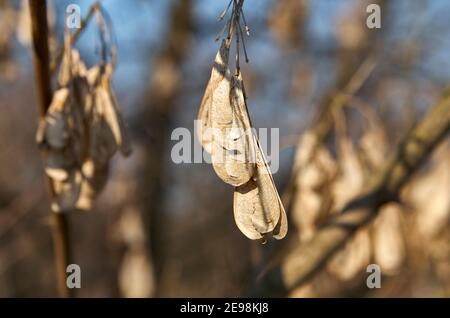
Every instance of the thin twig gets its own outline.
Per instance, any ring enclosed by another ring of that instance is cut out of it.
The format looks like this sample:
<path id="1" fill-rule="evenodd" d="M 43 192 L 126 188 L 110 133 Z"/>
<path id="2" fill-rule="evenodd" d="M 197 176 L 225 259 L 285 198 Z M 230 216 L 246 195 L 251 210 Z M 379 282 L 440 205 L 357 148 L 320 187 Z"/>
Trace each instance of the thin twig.
<path id="1" fill-rule="evenodd" d="M 226 44 L 228 48 L 231 46 L 232 39 L 235 32 L 235 30 L 236 26 L 239 21 L 241 9 L 244 3 L 244 0 L 233 0 L 233 8 L 232 15 L 230 21 L 230 26 L 227 39 L 227 43 Z"/>
<path id="2" fill-rule="evenodd" d="M 230 7 L 233 2 L 233 0 L 230 0 L 229 3 L 226 8 L 219 17 L 217 21 L 219 21 L 223 20 L 225 16 L 226 16 L 228 11 Z"/>
<path id="3" fill-rule="evenodd" d="M 80 28 L 78 29 L 73 33 L 72 34 L 70 38 L 70 45 L 72 46 L 77 40 L 82 33 L 95 12 L 99 9 L 99 1 L 96 1 L 90 8 L 86 16 L 81 22 L 80 24 Z M 50 69 L 52 75 L 54 73 L 61 62 L 64 55 L 64 48 L 61 48 L 56 55 L 55 59 L 51 62 Z"/>
<path id="4" fill-rule="evenodd" d="M 243 33 L 240 22 L 238 23 L 239 31 L 239 32 L 241 36 L 242 40 L 242 44 L 245 58 L 247 64 L 249 61 L 249 60 L 245 44 L 245 40 L 243 34 Z"/>

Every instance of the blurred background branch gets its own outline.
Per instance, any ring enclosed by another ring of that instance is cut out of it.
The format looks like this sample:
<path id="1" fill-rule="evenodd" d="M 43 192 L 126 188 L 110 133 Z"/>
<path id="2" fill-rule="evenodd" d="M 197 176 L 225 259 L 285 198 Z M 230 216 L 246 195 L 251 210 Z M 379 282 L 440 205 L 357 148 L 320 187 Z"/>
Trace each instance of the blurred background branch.
<path id="1" fill-rule="evenodd" d="M 406 137 L 399 147 L 396 155 L 370 187 L 370 191 L 350 201 L 337 216 L 318 230 L 311 240 L 295 247 L 279 260 L 279 265 L 263 276 L 250 291 L 251 296 L 264 297 L 278 295 L 285 295 L 299 285 L 303 283 L 319 270 L 326 262 L 351 236 L 359 228 L 363 226 L 373 219 L 381 206 L 393 200 L 397 200 L 400 191 L 405 183 L 424 161 L 427 157 L 431 155 L 433 150 L 446 135 L 450 129 L 450 95 L 448 90 L 427 115 Z"/>

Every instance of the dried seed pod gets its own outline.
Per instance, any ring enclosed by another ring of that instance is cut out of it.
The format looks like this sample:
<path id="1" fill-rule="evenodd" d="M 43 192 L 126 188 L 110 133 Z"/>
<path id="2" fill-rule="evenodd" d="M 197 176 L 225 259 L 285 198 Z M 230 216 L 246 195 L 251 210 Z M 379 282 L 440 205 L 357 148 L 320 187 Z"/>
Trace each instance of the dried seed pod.
<path id="1" fill-rule="evenodd" d="M 234 215 L 237 226 L 249 239 L 260 239 L 272 231 L 274 239 L 282 239 L 287 234 L 287 218 L 266 160 L 257 139 L 253 135 L 246 104 L 241 74 L 232 77 L 228 66 L 229 49 L 224 39 L 216 56 L 212 72 L 199 109 L 197 131 L 200 143 L 206 151 L 210 153 L 214 170 L 223 181 L 236 187 L 234 195 Z"/>
<path id="2" fill-rule="evenodd" d="M 255 172 L 255 159 L 253 137 L 249 118 L 246 107 L 241 74 L 231 77 L 231 89 L 227 100 L 223 101 L 221 96 L 222 92 L 218 89 L 219 97 L 216 103 L 216 90 L 213 95 L 212 116 L 212 125 L 215 130 L 213 142 L 212 161 L 213 167 L 218 176 L 225 182 L 234 186 L 239 186 L 248 182 Z M 228 89 L 228 83 L 224 89 Z"/>
<path id="3" fill-rule="evenodd" d="M 90 143 L 90 155 L 96 163 L 103 165 L 107 163 L 115 153 L 117 151 L 118 147 L 115 137 L 110 125 L 105 118 L 106 108 L 109 107 L 104 104 L 109 103 L 108 97 L 104 96 L 106 92 L 101 89 L 97 89 L 95 95 L 95 101 L 91 116 L 90 129 L 91 134 Z"/>
<path id="4" fill-rule="evenodd" d="M 45 170 L 46 174 L 52 179 L 62 181 L 66 180 L 69 176 L 69 171 L 77 166 L 77 163 L 72 153 L 67 148 L 63 150 L 54 150 L 50 149 L 44 152 L 44 156 Z"/>
<path id="5" fill-rule="evenodd" d="M 296 186 L 292 198 L 292 204 L 291 213 L 293 221 L 296 223 L 301 241 L 306 241 L 310 239 L 315 232 L 318 224 L 330 214 L 330 207 L 332 203 L 331 195 L 332 181 L 336 173 L 336 163 L 328 149 L 322 145 L 317 143 L 316 135 L 311 131 L 306 131 L 301 136 L 295 157 L 294 165 L 295 181 Z"/>
<path id="6" fill-rule="evenodd" d="M 364 177 L 363 172 L 363 168 L 359 159 L 355 147 L 354 147 L 351 139 L 346 135 L 342 135 L 338 137 L 338 158 L 339 156 L 338 165 L 340 170 L 336 181 L 333 186 L 334 208 L 335 212 L 339 210 L 355 196 L 360 192 L 363 186 Z"/>
<path id="7" fill-rule="evenodd" d="M 403 197 L 407 204 L 413 208 L 415 212 L 415 223 L 419 232 L 424 238 L 429 239 L 435 238 L 442 234 L 448 226 L 450 218 L 450 197 L 449 193 L 450 185 L 450 147 L 444 143 L 436 151 L 431 160 L 430 168 L 418 174 L 406 188 L 403 194 Z"/>
<path id="8" fill-rule="evenodd" d="M 383 207 L 379 213 L 373 224 L 373 243 L 375 263 L 379 265 L 382 269 L 384 274 L 396 274 L 401 267 L 405 258 L 405 244 L 402 232 L 402 218 L 403 210 L 399 204 L 392 203 Z"/>
<path id="9" fill-rule="evenodd" d="M 259 144 L 255 137 L 254 141 L 257 146 L 256 151 L 256 173 L 254 179 L 250 179 L 247 183 L 235 189 L 234 196 L 234 213 L 235 221 L 239 229 L 250 239 L 258 239 L 262 238 L 268 233 L 273 232 L 274 238 L 279 239 L 283 238 L 287 232 L 287 217 L 282 203 L 277 191 L 269 168 Z"/>
<path id="10" fill-rule="evenodd" d="M 94 125 L 100 125 L 95 127 L 96 133 L 93 134 L 92 138 L 97 140 L 92 142 L 98 145 L 100 144 L 105 146 L 102 152 L 97 159 L 101 161 L 108 160 L 115 152 L 118 148 L 124 156 L 128 156 L 131 152 L 131 149 L 123 120 L 117 106 L 117 102 L 111 87 L 112 65 L 106 65 L 104 70 L 100 69 L 94 69 L 91 76 L 95 78 L 95 72 L 100 72 L 97 85 L 95 89 L 94 114 Z M 107 158 L 106 158 L 101 155 L 107 155 Z M 95 151 L 95 147 L 90 149 Z"/>
<path id="11" fill-rule="evenodd" d="M 81 173 L 76 169 L 72 169 L 69 173 L 67 179 L 62 181 L 58 180 L 52 179 L 52 181 L 54 196 L 51 206 L 53 212 L 62 213 L 71 211 L 74 207 L 77 200 L 78 200 L 81 189 L 81 185 L 82 179 Z"/>
<path id="12" fill-rule="evenodd" d="M 94 200 L 104 187 L 107 181 L 108 176 L 109 164 L 102 165 L 96 164 L 93 160 L 89 159 L 83 163 L 82 170 L 83 182 L 82 180 L 81 187 L 79 197 L 75 205 L 76 208 L 82 210 L 87 211 L 91 210 Z"/>
<path id="13" fill-rule="evenodd" d="M 331 273 L 341 280 L 349 280 L 355 277 L 356 275 L 364 273 L 367 266 L 370 262 L 371 254 L 371 246 L 370 235 L 367 229 L 365 228 L 359 230 L 350 241 L 347 242 L 343 249 L 336 253 L 330 261 L 327 267 L 330 273 Z"/>
<path id="14" fill-rule="evenodd" d="M 89 210 L 92 206 L 93 200 L 105 185 L 108 175 L 109 160 L 118 149 L 125 155 L 131 153 L 123 121 L 117 107 L 117 102 L 111 87 L 111 79 L 113 68 L 111 64 L 96 66 L 87 71 L 77 50 L 71 48 L 69 37 L 66 37 L 65 52 L 58 76 L 58 82 L 61 88 L 54 93 L 53 99 L 45 117 L 39 124 L 36 140 L 44 150 L 45 169 L 52 182 L 53 197 L 52 208 L 54 212 L 66 212 L 74 209 Z"/>
<path id="15" fill-rule="evenodd" d="M 200 143 L 207 152 L 211 154 L 212 148 L 213 135 L 212 133 L 211 110 L 213 93 L 217 87 L 223 80 L 227 73 L 229 77 L 228 61 L 229 57 L 229 49 L 226 45 L 225 39 L 223 40 L 220 48 L 216 56 L 211 73 L 211 75 L 201 102 L 197 118 L 199 122 L 197 128 L 197 132 Z"/>
<path id="16" fill-rule="evenodd" d="M 62 87 L 67 87 L 73 80 L 75 78 L 79 76 L 85 76 L 87 71 L 85 65 L 81 59 L 79 52 L 75 49 L 71 49 L 69 45 L 67 45 L 60 68 L 58 75 L 58 84 Z"/>
<path id="17" fill-rule="evenodd" d="M 80 124 L 72 111 L 73 105 L 73 101 L 68 88 L 62 88 L 55 92 L 50 106 L 44 119 L 39 126 L 36 139 L 38 143 L 44 150 L 44 163 L 46 174 L 51 178 L 58 181 L 65 181 L 69 178 L 70 170 L 76 167 L 77 163 L 81 161 L 81 150 L 74 133 L 77 129 L 76 126 Z"/>
<path id="18" fill-rule="evenodd" d="M 58 90 L 54 93 L 53 98 L 46 115 L 45 119 L 39 127 L 37 135 L 37 140 L 38 144 L 46 144 L 49 148 L 56 149 L 62 149 L 67 145 L 69 137 L 68 131 L 69 127 L 68 120 L 68 110 L 70 107 L 71 100 L 69 95 L 70 93 L 68 89 L 64 88 Z"/>

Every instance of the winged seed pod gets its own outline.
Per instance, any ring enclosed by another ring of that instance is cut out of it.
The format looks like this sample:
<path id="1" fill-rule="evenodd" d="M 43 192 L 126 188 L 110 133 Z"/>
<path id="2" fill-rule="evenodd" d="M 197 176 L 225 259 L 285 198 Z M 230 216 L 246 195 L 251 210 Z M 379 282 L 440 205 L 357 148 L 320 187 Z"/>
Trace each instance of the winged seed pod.
<path id="1" fill-rule="evenodd" d="M 248 182 L 253 175 L 255 171 L 254 149 L 253 136 L 251 129 L 250 122 L 246 108 L 242 84 L 242 79 L 241 74 L 238 75 L 233 75 L 229 82 L 227 75 L 225 79 L 229 83 L 223 86 L 226 90 L 230 85 L 231 87 L 228 92 L 228 96 L 216 99 L 216 92 L 220 96 L 222 90 L 216 90 L 213 95 L 213 101 L 211 115 L 213 132 L 212 157 L 212 165 L 217 175 L 225 182 L 234 186 L 239 186 Z"/>
<path id="2" fill-rule="evenodd" d="M 427 241 L 437 237 L 443 233 L 448 226 L 450 218 L 450 197 L 449 193 L 450 185 L 450 162 L 448 158 L 450 157 L 450 149 L 449 145 L 445 143 L 437 149 L 431 160 L 431 165 L 429 169 L 418 174 L 413 181 L 406 188 L 403 195 L 404 199 L 415 211 L 415 223 L 419 232 Z"/>
<path id="3" fill-rule="evenodd" d="M 54 212 L 67 212 L 73 209 L 79 197 L 81 189 L 82 177 L 81 173 L 75 169 L 71 169 L 68 176 L 66 180 L 60 180 L 52 179 L 53 188 L 54 194 L 53 202 L 51 203 L 51 207 Z"/>
<path id="4" fill-rule="evenodd" d="M 87 72 L 87 79 L 92 91 L 92 105 L 86 111 L 86 115 L 89 125 L 89 144 L 88 155 L 81 168 L 83 175 L 83 180 L 80 195 L 75 208 L 82 210 L 90 210 L 94 200 L 98 193 L 102 190 L 106 183 L 108 175 L 109 161 L 119 149 L 124 156 L 128 156 L 131 152 L 131 148 L 125 128 L 124 122 L 118 109 L 117 102 L 111 87 L 111 78 L 113 70 L 111 63 L 103 66 L 95 66 Z"/>
<path id="5" fill-rule="evenodd" d="M 371 248 L 371 243 L 370 234 L 367 228 L 359 229 L 352 239 L 346 243 L 344 247 L 334 255 L 327 265 L 327 270 L 341 280 L 346 281 L 352 279 L 357 275 L 365 272 L 365 269 L 370 262 L 372 253 Z"/>
<path id="6" fill-rule="evenodd" d="M 78 52 L 66 43 L 66 49 L 58 76 L 58 83 L 62 87 L 55 92 L 50 106 L 44 119 L 39 125 L 36 138 L 44 153 L 45 173 L 50 177 L 54 194 L 54 201 L 52 205 L 53 212 L 67 212 L 76 208 L 82 210 L 90 210 L 94 199 L 107 182 L 109 161 L 118 149 L 125 155 L 129 154 L 131 150 L 125 130 L 123 120 L 118 110 L 117 103 L 110 84 L 113 68 L 111 64 L 103 64 L 87 70 Z"/>
<path id="7" fill-rule="evenodd" d="M 125 128 L 125 124 L 122 116 L 119 110 L 117 100 L 111 86 L 111 79 L 113 71 L 113 68 L 111 64 L 106 64 L 105 71 L 101 78 L 100 85 L 97 89 L 96 95 L 99 100 L 103 100 L 103 110 L 104 118 L 110 128 L 120 152 L 125 156 L 129 156 L 131 153 L 131 146 L 128 135 Z"/>
<path id="8" fill-rule="evenodd" d="M 391 203 L 381 208 L 379 214 L 373 224 L 373 238 L 374 259 L 376 264 L 380 265 L 386 275 L 398 273 L 406 257 L 406 249 L 402 229 L 402 216 L 404 212 L 401 205 L 395 203 Z"/>
<path id="9" fill-rule="evenodd" d="M 197 133 L 201 144 L 206 151 L 211 154 L 212 164 L 217 175 L 225 182 L 236 187 L 234 194 L 234 218 L 239 229 L 250 239 L 263 239 L 268 233 L 272 233 L 274 238 L 279 239 L 283 238 L 287 232 L 287 217 L 274 183 L 269 167 L 257 139 L 253 134 L 250 119 L 248 115 L 243 82 L 241 73 L 238 71 L 236 75 L 231 75 L 228 65 L 229 50 L 224 39 L 216 56 L 210 79 L 205 91 L 198 114 L 199 125 L 197 125 Z"/>
<path id="10" fill-rule="evenodd" d="M 404 213 L 404 206 L 394 203 L 389 203 L 381 208 L 378 214 L 375 218 L 371 226 L 373 255 L 375 263 L 381 266 L 384 274 L 396 274 L 403 264 L 406 257 L 406 251 L 405 240 L 403 234 L 403 227 L 404 221 L 402 216 Z M 383 126 L 378 116 L 367 109 L 362 108 L 361 111 L 365 111 L 368 123 L 364 133 L 359 141 L 361 163 L 367 171 L 378 171 L 382 166 L 389 150 L 388 144 Z"/>
<path id="11" fill-rule="evenodd" d="M 208 153 L 211 153 L 212 142 L 213 138 L 212 132 L 211 113 L 212 96 L 218 85 L 223 81 L 228 69 L 229 49 L 226 45 L 225 39 L 223 40 L 220 49 L 216 55 L 212 70 L 211 75 L 201 102 L 197 118 L 199 122 L 197 129 L 197 133 L 199 138 L 199 142 Z"/>
<path id="12" fill-rule="evenodd" d="M 296 188 L 295 192 L 292 198 L 292 217 L 298 228 L 301 241 L 307 241 L 312 237 L 321 221 L 328 217 L 330 213 L 330 206 L 332 203 L 332 189 L 333 181 L 336 175 L 337 165 L 329 150 L 321 144 L 317 144 L 316 135 L 311 131 L 305 131 L 300 138 L 294 161 L 295 180 Z"/>
<path id="13" fill-rule="evenodd" d="M 75 204 L 75 208 L 82 210 L 87 211 L 91 209 L 95 198 L 99 192 L 103 189 L 107 181 L 108 175 L 109 163 L 102 165 L 96 164 L 93 160 L 89 159 L 83 163 L 82 170 L 83 179 L 81 185 L 79 196 Z"/>
<path id="14" fill-rule="evenodd" d="M 245 184 L 235 189 L 234 196 L 234 215 L 235 221 L 239 229 L 249 238 L 254 240 L 264 238 L 265 235 L 272 232 L 274 238 L 281 239 L 287 234 L 287 217 L 282 203 L 277 191 L 268 165 L 258 141 L 255 136 L 254 140 L 256 145 L 256 175 Z"/>

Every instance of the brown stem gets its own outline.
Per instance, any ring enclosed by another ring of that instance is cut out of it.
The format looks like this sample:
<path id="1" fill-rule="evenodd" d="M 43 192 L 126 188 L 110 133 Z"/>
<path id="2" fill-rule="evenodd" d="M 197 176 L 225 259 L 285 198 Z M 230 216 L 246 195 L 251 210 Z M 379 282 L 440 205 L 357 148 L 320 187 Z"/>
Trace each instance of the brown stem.
<path id="1" fill-rule="evenodd" d="M 240 19 L 240 12 L 242 11 L 243 3 L 244 5 L 244 0 L 233 0 L 233 9 L 231 18 L 230 22 L 230 26 L 226 44 L 228 48 L 231 46 L 232 39 Z"/>
<path id="2" fill-rule="evenodd" d="M 36 90 L 40 120 L 43 120 L 52 98 L 51 75 L 49 65 L 48 33 L 47 8 L 45 0 L 29 0 L 33 43 L 33 59 L 35 75 Z M 69 297 L 73 296 L 73 289 L 68 289 L 66 285 L 66 268 L 70 263 L 71 255 L 67 216 L 63 214 L 52 213 L 52 219 L 55 260 L 58 284 L 58 290 L 60 297 Z M 53 201 L 54 192 L 50 178 L 48 179 L 49 187 L 49 194 L 50 202 Z"/>

